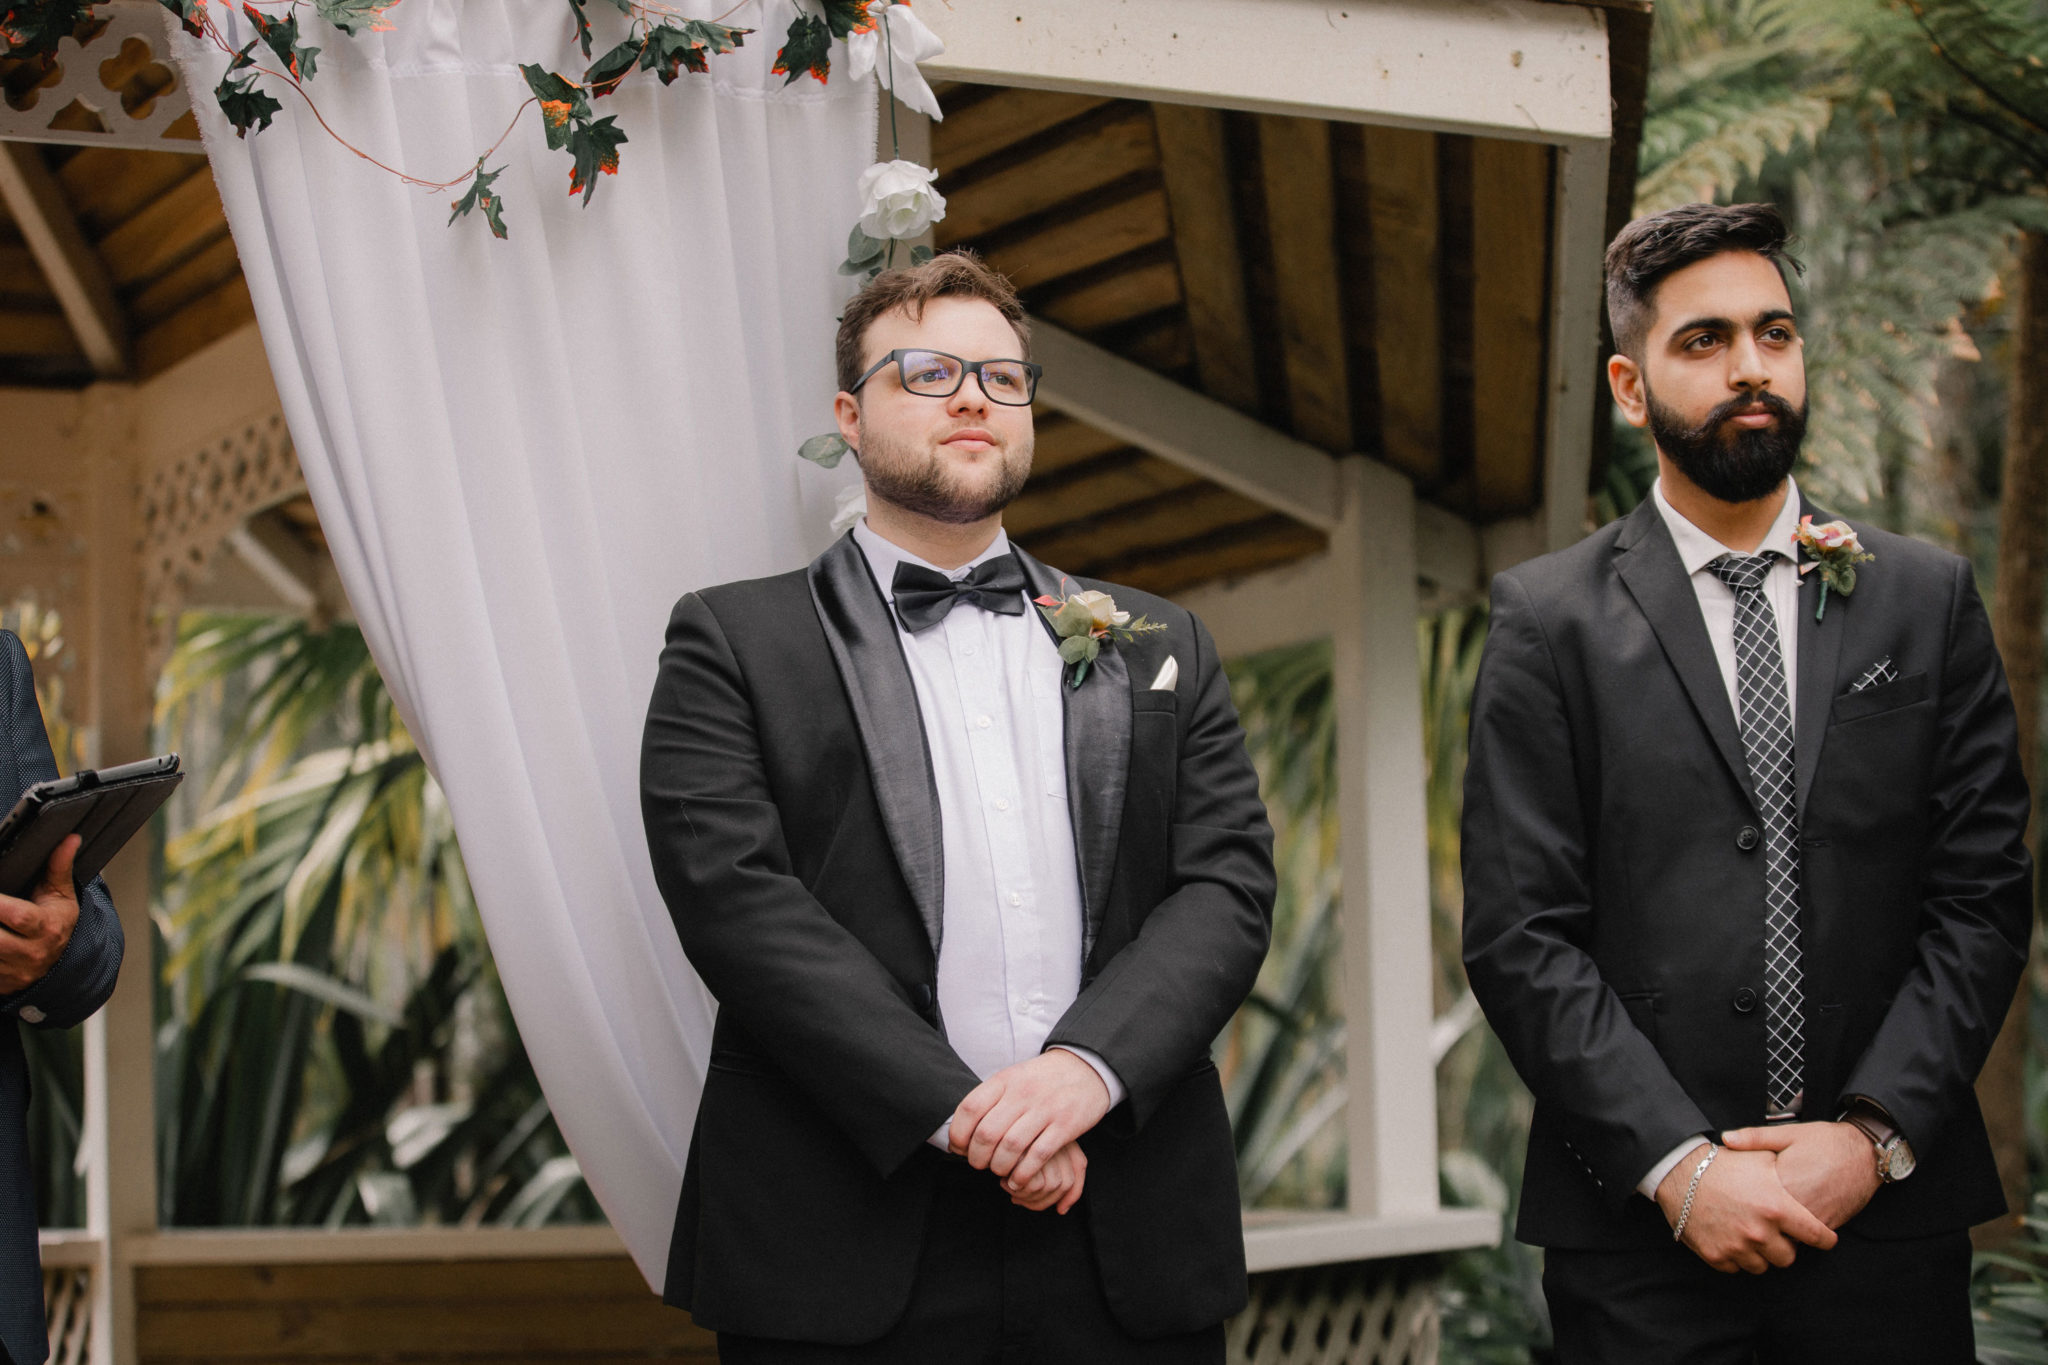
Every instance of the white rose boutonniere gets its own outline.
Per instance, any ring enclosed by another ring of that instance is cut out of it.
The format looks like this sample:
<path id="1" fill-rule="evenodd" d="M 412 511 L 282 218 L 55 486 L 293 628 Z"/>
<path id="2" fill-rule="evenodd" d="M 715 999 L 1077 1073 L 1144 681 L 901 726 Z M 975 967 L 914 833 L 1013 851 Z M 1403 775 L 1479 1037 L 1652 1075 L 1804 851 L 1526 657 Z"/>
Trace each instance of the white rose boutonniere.
<path id="1" fill-rule="evenodd" d="M 1152 623 L 1142 616 L 1133 620 L 1130 613 L 1119 610 L 1109 594 L 1092 590 L 1058 596 L 1040 596 L 1034 600 L 1060 640 L 1059 653 L 1071 670 L 1068 681 L 1069 688 L 1078 688 L 1088 675 L 1103 646 L 1165 629 L 1164 623 Z M 1067 586 L 1062 579 L 1062 594 Z"/>
<path id="2" fill-rule="evenodd" d="M 1808 561 L 1799 565 L 1799 573 L 1804 576 L 1818 569 L 1822 576 L 1822 587 L 1816 613 L 1816 621 L 1823 619 L 1829 590 L 1846 597 L 1852 594 L 1857 580 L 1856 564 L 1874 561 L 1875 555 L 1863 550 L 1856 532 L 1844 522 L 1837 520 L 1815 526 L 1810 515 L 1801 516 L 1799 528 L 1794 534 L 1795 543 L 1809 555 Z"/>

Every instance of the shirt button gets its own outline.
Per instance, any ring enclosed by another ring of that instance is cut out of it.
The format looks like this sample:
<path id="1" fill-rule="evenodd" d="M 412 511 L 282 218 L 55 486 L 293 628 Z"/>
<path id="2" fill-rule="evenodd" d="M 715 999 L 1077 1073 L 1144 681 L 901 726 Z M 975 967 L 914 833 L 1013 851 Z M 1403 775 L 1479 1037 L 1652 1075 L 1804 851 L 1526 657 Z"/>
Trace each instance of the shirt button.
<path id="1" fill-rule="evenodd" d="M 964 656 L 970 656 L 975 653 L 975 647 L 971 645 L 963 645 L 959 652 Z"/>
<path id="2" fill-rule="evenodd" d="M 33 1024 L 42 1022 L 46 1016 L 43 1010 L 33 1005 L 27 1005 L 19 1009 L 18 1014 L 19 1018 L 28 1023 Z"/>
<path id="3" fill-rule="evenodd" d="M 1021 906 L 1023 898 L 1021 894 L 1013 892 L 1009 897 L 1009 904 L 1013 906 Z"/>
<path id="4" fill-rule="evenodd" d="M 999 811 L 1007 811 L 1011 805 L 1006 798 L 997 798 L 994 804 Z"/>
<path id="5" fill-rule="evenodd" d="M 977 718 L 976 724 L 979 728 L 986 729 L 992 725 L 991 717 L 984 715 Z"/>

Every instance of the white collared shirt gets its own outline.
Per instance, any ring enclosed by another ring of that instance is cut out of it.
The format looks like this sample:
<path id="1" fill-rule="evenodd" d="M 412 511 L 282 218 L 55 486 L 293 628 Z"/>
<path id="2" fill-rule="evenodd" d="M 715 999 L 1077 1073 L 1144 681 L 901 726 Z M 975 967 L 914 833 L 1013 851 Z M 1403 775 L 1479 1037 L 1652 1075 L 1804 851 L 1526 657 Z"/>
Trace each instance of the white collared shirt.
<path id="1" fill-rule="evenodd" d="M 1765 581 L 1764 590 L 1777 622 L 1789 705 L 1794 720 L 1796 744 L 1797 646 L 1801 578 L 1797 570 L 1798 551 L 1794 538 L 1799 526 L 1801 502 L 1794 482 L 1787 477 L 1783 503 L 1769 530 L 1754 551 L 1739 551 L 1723 545 L 1678 512 L 1665 497 L 1660 478 L 1651 489 L 1656 508 L 1670 532 L 1695 593 L 1738 727 L 1741 723 L 1734 634 L 1736 593 L 1707 567 L 1722 556 L 1778 551 L 1783 557 L 1774 561 Z M 1636 1188 L 1652 1200 L 1665 1175 L 1702 1140 L 1696 1136 L 1687 1138 L 1652 1167 Z"/>
<path id="2" fill-rule="evenodd" d="M 949 1045 L 981 1078 L 1040 1053 L 1052 1027 L 1077 998 L 1081 979 L 1084 909 L 1067 791 L 1061 661 L 1048 633 L 1027 601 L 1023 614 L 1010 616 L 958 605 L 937 625 L 914 634 L 896 625 L 917 697 L 940 805 L 944 887 L 937 995 Z M 883 538 L 862 519 L 852 533 L 883 596 L 890 599 L 897 565 L 907 561 L 958 581 L 977 565 L 1011 551 L 1005 532 L 968 564 L 944 571 Z M 1104 1060 L 1084 1048 L 1067 1048 L 1094 1067 L 1109 1090 L 1112 1107 L 1124 1097 L 1123 1085 Z M 944 1127 L 930 1141 L 947 1146 Z"/>
<path id="3" fill-rule="evenodd" d="M 1794 538 L 1799 528 L 1801 502 L 1795 484 L 1788 476 L 1783 503 L 1769 530 L 1754 551 L 1739 551 L 1723 545 L 1671 507 L 1663 492 L 1660 478 L 1653 486 L 1652 498 L 1669 531 L 1693 586 L 1732 708 L 1740 725 L 1734 634 L 1736 593 L 1707 567 L 1724 556 L 1777 551 L 1782 557 L 1774 561 L 1763 587 L 1777 622 L 1784 664 L 1788 703 L 1797 697 L 1797 645 L 1801 579 L 1797 567 L 1798 548 Z"/>

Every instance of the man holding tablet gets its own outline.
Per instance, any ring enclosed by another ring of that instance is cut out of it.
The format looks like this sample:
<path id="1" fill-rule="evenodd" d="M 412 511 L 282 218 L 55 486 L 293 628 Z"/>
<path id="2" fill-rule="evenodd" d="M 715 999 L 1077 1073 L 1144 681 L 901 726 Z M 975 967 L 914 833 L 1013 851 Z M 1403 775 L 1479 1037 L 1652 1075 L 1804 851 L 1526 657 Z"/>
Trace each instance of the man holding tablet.
<path id="1" fill-rule="evenodd" d="M 39 1365 L 48 1355 L 34 1193 L 27 1134 L 28 1074 L 18 1024 L 65 1029 L 81 1022 L 105 1002 L 113 990 L 123 954 L 123 935 L 111 898 L 99 877 L 79 887 L 72 878 L 72 862 L 81 841 L 71 834 L 51 854 L 41 882 L 27 899 L 0 894 L 0 1021 L 0 1092 L 0 1345 L 11 1365 Z M 10 808 L 25 789 L 59 775 L 36 698 L 29 660 L 19 638 L 0 629 L 0 809 Z"/>

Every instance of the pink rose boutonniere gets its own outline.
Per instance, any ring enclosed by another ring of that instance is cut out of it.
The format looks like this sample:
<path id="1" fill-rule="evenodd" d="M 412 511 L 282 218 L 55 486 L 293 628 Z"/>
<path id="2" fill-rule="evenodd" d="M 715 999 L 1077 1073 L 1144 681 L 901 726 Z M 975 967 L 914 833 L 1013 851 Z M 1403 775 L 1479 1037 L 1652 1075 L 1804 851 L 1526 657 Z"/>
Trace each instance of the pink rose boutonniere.
<path id="1" fill-rule="evenodd" d="M 1817 525 L 1809 514 L 1802 517 L 1794 539 L 1810 558 L 1798 567 L 1802 577 L 1818 569 L 1822 577 L 1822 586 L 1815 620 L 1823 619 L 1829 590 L 1846 597 L 1852 594 L 1857 580 L 1856 564 L 1874 561 L 1876 555 L 1864 551 L 1854 530 L 1840 520 Z"/>
<path id="2" fill-rule="evenodd" d="M 1060 640 L 1059 651 L 1064 662 L 1070 666 L 1068 685 L 1077 689 L 1085 679 L 1104 645 L 1165 629 L 1164 623 L 1152 623 L 1142 616 L 1134 620 L 1129 613 L 1118 609 L 1108 593 L 1091 590 L 1058 597 L 1040 596 L 1034 600 Z M 1066 582 L 1063 578 L 1061 588 L 1065 594 Z"/>

